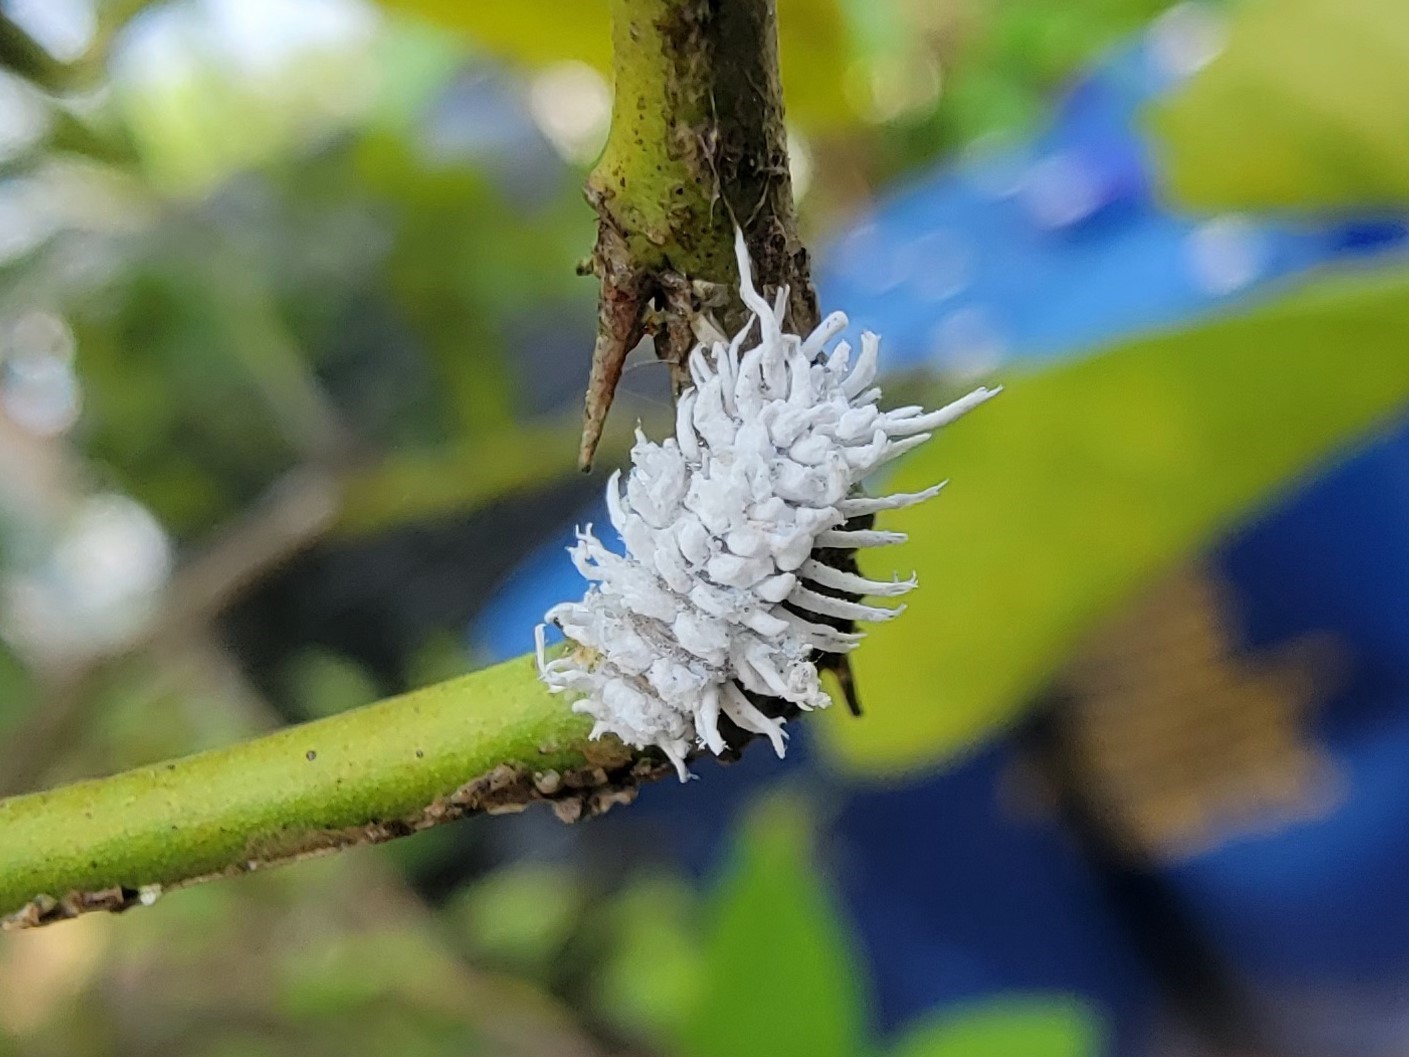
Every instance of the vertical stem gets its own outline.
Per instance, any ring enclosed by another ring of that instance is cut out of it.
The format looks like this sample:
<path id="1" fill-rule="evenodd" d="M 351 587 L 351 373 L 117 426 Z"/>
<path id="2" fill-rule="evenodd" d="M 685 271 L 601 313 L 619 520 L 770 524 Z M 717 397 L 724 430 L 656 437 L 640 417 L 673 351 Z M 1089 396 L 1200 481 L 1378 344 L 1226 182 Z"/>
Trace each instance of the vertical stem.
<path id="1" fill-rule="evenodd" d="M 648 331 L 656 334 L 657 354 L 671 366 L 678 387 L 686 376 L 684 361 L 694 341 L 693 322 L 702 310 L 723 306 L 717 320 L 730 332 L 742 324 L 745 314 L 734 298 L 716 296 L 737 284 L 732 231 L 743 228 L 761 287 L 789 286 L 791 324 L 804 333 L 816 323 L 817 309 L 807 253 L 798 238 L 787 152 L 774 0 L 612 0 L 615 98 L 611 131 L 603 155 L 587 181 L 587 196 L 599 215 L 599 232 L 591 267 L 602 283 L 598 333 L 588 394 L 581 461 L 590 462 L 626 354 Z"/>

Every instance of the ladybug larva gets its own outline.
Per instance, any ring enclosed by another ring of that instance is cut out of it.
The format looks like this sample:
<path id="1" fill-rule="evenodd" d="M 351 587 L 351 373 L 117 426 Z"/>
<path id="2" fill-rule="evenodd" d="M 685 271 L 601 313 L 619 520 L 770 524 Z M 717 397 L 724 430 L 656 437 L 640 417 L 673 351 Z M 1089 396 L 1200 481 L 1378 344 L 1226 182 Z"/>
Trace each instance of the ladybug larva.
<path id="1" fill-rule="evenodd" d="M 541 624 L 537 633 L 539 671 L 550 690 L 578 695 L 570 707 L 595 719 L 592 736 L 610 733 L 639 748 L 658 746 L 685 780 L 687 756 L 698 747 L 725 754 L 731 729 L 766 737 L 780 757 L 785 752 L 784 718 L 831 704 L 818 672 L 861 642 L 854 622 L 893 620 L 905 607 L 865 604 L 860 598 L 896 599 L 916 587 L 914 579 L 868 580 L 855 571 L 854 551 L 901 542 L 905 535 L 872 528 L 874 514 L 919 503 L 937 494 L 941 484 L 917 493 L 867 497 L 859 492 L 860 481 L 999 391 L 980 388 L 934 412 L 913 405 L 883 412 L 877 405 L 878 335 L 864 333 L 854 362 L 850 344 L 836 340 L 849 321 L 835 312 L 805 337 L 784 331 L 785 289 L 771 306 L 755 289 L 742 233 L 736 235 L 741 298 L 753 317 L 731 340 L 697 345 L 688 358 L 692 384 L 677 400 L 675 435 L 656 444 L 638 429 L 624 486 L 619 471 L 607 482 L 608 515 L 624 542 L 624 555 L 607 550 L 587 525 L 569 554 L 589 585 L 583 599 L 555 606 L 545 615 L 576 647 L 550 661 Z"/>

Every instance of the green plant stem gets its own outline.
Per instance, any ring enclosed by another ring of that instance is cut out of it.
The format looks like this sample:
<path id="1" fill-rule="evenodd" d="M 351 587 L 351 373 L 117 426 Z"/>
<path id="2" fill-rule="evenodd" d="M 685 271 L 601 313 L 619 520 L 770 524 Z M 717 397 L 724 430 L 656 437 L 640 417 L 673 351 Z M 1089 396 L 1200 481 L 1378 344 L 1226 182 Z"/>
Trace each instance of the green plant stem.
<path id="1" fill-rule="evenodd" d="M 733 292 L 739 279 L 734 254 L 734 229 L 743 229 L 759 286 L 768 290 L 788 285 L 790 323 L 803 334 L 816 324 L 817 309 L 808 256 L 797 235 L 778 62 L 775 0 L 611 0 L 615 94 L 611 130 L 601 158 L 588 178 L 586 193 L 600 220 L 590 269 L 602 282 L 597 338 L 587 398 L 581 464 L 589 465 L 626 356 L 647 332 L 655 335 L 657 355 L 671 366 L 677 389 L 687 382 L 686 356 L 696 340 L 692 324 L 701 311 L 712 311 L 728 333 L 743 325 L 746 315 Z"/>
<path id="2" fill-rule="evenodd" d="M 380 842 L 473 813 L 514 812 L 537 800 L 546 800 L 568 822 L 632 799 L 636 785 L 669 769 L 610 740 L 587 741 L 588 724 L 540 686 L 531 658 L 522 658 L 427 689 L 227 748 L 40 793 L 0 800 L 0 918 L 8 928 L 34 926 L 92 910 L 119 910 L 149 900 L 168 888 L 241 873 L 354 845 Z"/>

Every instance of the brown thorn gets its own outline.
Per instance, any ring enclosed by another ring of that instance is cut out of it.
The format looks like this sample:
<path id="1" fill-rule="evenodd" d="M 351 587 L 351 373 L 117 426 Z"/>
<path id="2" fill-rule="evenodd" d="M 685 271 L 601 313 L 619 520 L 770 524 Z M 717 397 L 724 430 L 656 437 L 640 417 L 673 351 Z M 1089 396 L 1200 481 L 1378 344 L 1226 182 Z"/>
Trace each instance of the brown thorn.
<path id="1" fill-rule="evenodd" d="M 583 433 L 579 453 L 579 469 L 585 472 L 590 470 L 621 375 L 626 357 L 643 335 L 641 316 L 643 303 L 638 292 L 607 288 L 604 283 L 599 320 L 599 331 L 594 347 L 591 370 L 585 398 Z"/>
<path id="2" fill-rule="evenodd" d="M 586 193 L 599 218 L 597 237 L 590 261 L 579 264 L 579 272 L 586 271 L 596 275 L 600 282 L 597 331 L 585 401 L 583 434 L 579 454 L 579 468 L 585 472 L 590 470 L 621 375 L 626 357 L 644 335 L 646 314 L 653 296 L 655 283 L 653 274 L 636 262 L 624 230 L 614 219 L 609 208 L 610 197 L 589 182 Z"/>

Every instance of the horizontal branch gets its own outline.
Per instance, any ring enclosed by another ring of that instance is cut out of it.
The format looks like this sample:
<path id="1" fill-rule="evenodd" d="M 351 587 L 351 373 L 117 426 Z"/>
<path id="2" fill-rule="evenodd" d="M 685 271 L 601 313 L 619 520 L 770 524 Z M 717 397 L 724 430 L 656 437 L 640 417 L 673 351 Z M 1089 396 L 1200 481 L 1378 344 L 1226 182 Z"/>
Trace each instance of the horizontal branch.
<path id="1" fill-rule="evenodd" d="M 379 843 L 471 814 L 516 812 L 536 801 L 547 801 L 563 821 L 577 821 L 634 799 L 637 786 L 671 771 L 669 766 L 608 739 L 588 741 L 589 724 L 540 685 L 531 658 L 520 658 L 449 682 L 227 748 L 48 791 L 0 800 L 0 929 L 29 928 L 96 910 L 118 910 L 153 901 L 164 891 L 213 878 L 231 876 L 360 844 Z"/>

